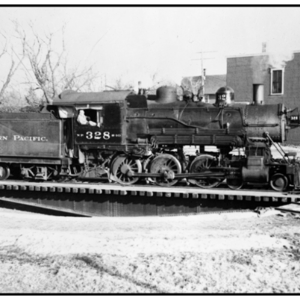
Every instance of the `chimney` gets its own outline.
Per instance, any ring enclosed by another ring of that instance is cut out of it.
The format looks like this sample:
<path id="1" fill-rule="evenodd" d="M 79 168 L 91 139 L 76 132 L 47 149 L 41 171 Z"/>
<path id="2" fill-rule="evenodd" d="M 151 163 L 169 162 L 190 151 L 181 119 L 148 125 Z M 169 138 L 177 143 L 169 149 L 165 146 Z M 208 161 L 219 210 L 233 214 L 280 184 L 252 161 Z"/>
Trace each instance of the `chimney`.
<path id="1" fill-rule="evenodd" d="M 141 95 L 143 94 L 142 86 L 142 82 L 140 81 L 138 81 L 138 94 Z"/>
<path id="2" fill-rule="evenodd" d="M 253 103 L 256 105 L 264 105 L 264 85 L 262 84 L 253 84 Z"/>
<path id="3" fill-rule="evenodd" d="M 264 42 L 262 44 L 262 52 L 265 53 L 266 52 L 267 44 L 268 43 Z"/>

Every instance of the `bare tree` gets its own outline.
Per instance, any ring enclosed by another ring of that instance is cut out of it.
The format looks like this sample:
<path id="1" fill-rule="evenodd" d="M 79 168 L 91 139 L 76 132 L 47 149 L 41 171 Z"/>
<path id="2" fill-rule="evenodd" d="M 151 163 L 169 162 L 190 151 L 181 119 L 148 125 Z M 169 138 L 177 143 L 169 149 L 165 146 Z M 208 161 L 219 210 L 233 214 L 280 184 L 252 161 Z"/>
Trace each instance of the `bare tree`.
<path id="1" fill-rule="evenodd" d="M 111 86 L 107 85 L 105 86 L 114 90 L 129 90 L 134 88 L 132 84 L 128 83 L 125 83 L 122 75 L 120 76 L 114 80 L 113 84 Z"/>
<path id="2" fill-rule="evenodd" d="M 62 28 L 62 36 L 59 50 L 58 46 L 54 47 L 53 42 L 54 38 L 57 38 L 58 33 L 50 33 L 42 37 L 38 34 L 35 31 L 32 24 L 29 25 L 31 31 L 27 32 L 21 29 L 19 25 L 15 23 L 16 27 L 16 31 L 20 39 L 24 41 L 23 46 L 23 50 L 30 63 L 31 70 L 34 76 L 34 86 L 30 89 L 37 90 L 42 90 L 45 99 L 47 103 L 52 103 L 53 99 L 54 98 L 65 89 L 71 89 L 79 91 L 85 88 L 87 89 L 91 88 L 92 83 L 97 79 L 97 75 L 91 66 L 82 68 L 77 67 L 69 69 L 68 54 L 65 47 L 64 28 Z"/>
<path id="3" fill-rule="evenodd" d="M 9 56 L 10 64 L 9 68 L 7 72 L 4 76 L 4 79 L 0 81 L 2 82 L 0 86 L 0 104 L 4 103 L 3 102 L 4 96 L 10 84 L 12 79 L 16 72 L 19 68 L 25 56 L 25 55 L 24 51 L 20 56 L 16 55 L 15 50 L 14 52 L 13 46 L 9 46 L 7 40 L 7 38 L 2 34 L 1 33 L 2 36 L 5 40 L 5 44 L 0 53 L 0 60 L 6 59 L 7 56 Z"/>
<path id="4" fill-rule="evenodd" d="M 98 74 L 94 71 L 92 66 L 88 67 L 87 67 L 80 72 L 79 73 L 77 69 L 69 70 L 67 69 L 67 65 L 65 61 L 65 63 L 63 77 L 63 89 L 71 89 L 76 91 L 80 91 L 84 90 L 88 91 L 92 91 L 95 81 L 98 77 Z"/>

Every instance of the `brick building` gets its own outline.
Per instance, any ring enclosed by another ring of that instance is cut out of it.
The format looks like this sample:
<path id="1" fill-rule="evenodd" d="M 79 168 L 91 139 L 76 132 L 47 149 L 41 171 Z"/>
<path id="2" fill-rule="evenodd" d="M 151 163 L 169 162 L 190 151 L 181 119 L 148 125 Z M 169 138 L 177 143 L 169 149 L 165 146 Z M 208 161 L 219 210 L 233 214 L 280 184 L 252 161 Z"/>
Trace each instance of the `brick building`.
<path id="1" fill-rule="evenodd" d="M 292 108 L 299 107 L 299 114 L 300 112 L 300 52 L 294 52 L 290 60 L 277 63 L 275 67 L 269 54 L 265 53 L 257 55 L 227 57 L 227 85 L 233 88 L 235 93 L 235 101 L 262 104 L 273 104 L 284 103 L 287 107 Z M 290 131 L 287 144 L 291 144 L 300 145 L 300 129 L 295 129 Z"/>

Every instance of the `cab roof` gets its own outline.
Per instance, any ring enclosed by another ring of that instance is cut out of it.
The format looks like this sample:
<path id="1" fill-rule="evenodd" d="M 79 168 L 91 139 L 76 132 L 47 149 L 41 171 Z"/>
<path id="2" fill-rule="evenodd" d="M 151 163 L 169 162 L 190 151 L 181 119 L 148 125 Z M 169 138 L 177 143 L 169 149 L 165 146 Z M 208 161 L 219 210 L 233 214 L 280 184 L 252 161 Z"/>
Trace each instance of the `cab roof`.
<path id="1" fill-rule="evenodd" d="M 62 92 L 59 96 L 53 99 L 53 103 L 50 105 L 59 106 L 67 106 L 83 104 L 94 104 L 115 103 L 124 102 L 128 95 L 129 95 L 133 92 L 129 90 L 123 91 L 114 91 L 92 92 L 78 92 L 70 90 L 65 90 L 67 91 Z"/>

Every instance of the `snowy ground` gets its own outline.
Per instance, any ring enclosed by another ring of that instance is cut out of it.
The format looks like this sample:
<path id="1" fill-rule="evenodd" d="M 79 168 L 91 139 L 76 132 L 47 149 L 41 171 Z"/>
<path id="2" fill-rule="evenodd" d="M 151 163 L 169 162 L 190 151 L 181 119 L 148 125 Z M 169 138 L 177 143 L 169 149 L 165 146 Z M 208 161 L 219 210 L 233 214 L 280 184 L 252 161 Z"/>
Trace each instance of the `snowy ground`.
<path id="1" fill-rule="evenodd" d="M 167 217 L 148 217 L 88 218 L 51 216 L 0 208 L 0 293 L 300 293 L 300 240 L 300 215 L 281 213 L 271 210 L 260 216 L 253 212 L 218 215 L 198 215 Z"/>

